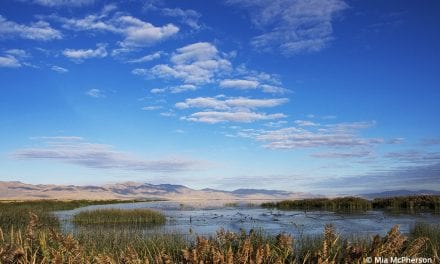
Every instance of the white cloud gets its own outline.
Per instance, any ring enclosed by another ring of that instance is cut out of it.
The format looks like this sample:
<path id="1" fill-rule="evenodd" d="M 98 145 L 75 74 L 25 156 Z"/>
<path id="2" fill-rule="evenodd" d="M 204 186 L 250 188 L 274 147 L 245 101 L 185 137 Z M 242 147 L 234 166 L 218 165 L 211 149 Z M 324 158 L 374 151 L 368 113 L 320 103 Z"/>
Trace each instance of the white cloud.
<path id="1" fill-rule="evenodd" d="M 176 17 L 181 19 L 181 23 L 185 24 L 190 27 L 194 29 L 199 29 L 201 26 L 198 21 L 201 16 L 197 11 L 190 9 L 185 10 L 178 8 L 172 8 L 174 9 L 166 8 L 162 8 L 161 11 L 163 15 L 172 17 Z"/>
<path id="2" fill-rule="evenodd" d="M 18 68 L 22 66 L 20 62 L 14 57 L 10 55 L 5 55 L 7 56 L 0 56 L 0 67 L 13 68 Z"/>
<path id="3" fill-rule="evenodd" d="M 162 106 L 144 106 L 146 107 L 142 107 L 142 110 L 150 111 L 157 110 L 163 108 Z"/>
<path id="4" fill-rule="evenodd" d="M 197 86 L 190 84 L 182 84 L 184 85 L 172 86 L 164 88 L 154 88 L 150 90 L 150 93 L 157 94 L 159 94 L 169 92 L 174 94 L 181 93 L 189 91 L 193 91 L 197 90 Z"/>
<path id="5" fill-rule="evenodd" d="M 131 73 L 135 75 L 144 76 L 148 76 L 149 74 L 149 70 L 147 69 L 140 68 L 136 68 L 132 70 Z"/>
<path id="6" fill-rule="evenodd" d="M 174 78 L 183 80 L 187 84 L 204 84 L 212 82 L 215 75 L 221 71 L 230 71 L 231 65 L 229 61 L 221 57 L 216 47 L 210 43 L 204 42 L 199 42 L 177 49 L 176 53 L 171 56 L 171 65 L 164 64 L 156 65 L 151 69 L 151 73 L 156 76 L 164 78 Z"/>
<path id="7" fill-rule="evenodd" d="M 380 138 L 365 138 L 358 136 L 360 130 L 374 126 L 376 122 L 372 121 L 373 122 L 363 122 L 341 123 L 327 125 L 323 125 L 290 127 L 272 130 L 263 130 L 241 131 L 240 136 L 251 138 L 263 143 L 265 147 L 273 149 L 285 149 L 308 148 L 328 147 L 333 148 L 347 148 L 365 146 L 371 146 L 385 142 Z"/>
<path id="8" fill-rule="evenodd" d="M 188 116 L 182 117 L 183 120 L 208 123 L 212 124 L 222 122 L 252 122 L 260 120 L 266 120 L 277 119 L 286 117 L 287 116 L 281 113 L 269 114 L 256 112 L 253 110 L 260 108 L 269 108 L 278 106 L 288 102 L 288 98 L 270 99 L 254 99 L 243 97 L 236 97 L 228 98 L 221 96 L 223 97 L 200 97 L 187 99 L 183 102 L 176 103 L 175 107 L 179 109 L 184 109 L 199 108 L 204 109 L 204 111 L 192 113 Z"/>
<path id="9" fill-rule="evenodd" d="M 191 98 L 187 99 L 183 102 L 176 103 L 175 106 L 180 109 L 197 108 L 209 109 L 222 110 L 230 110 L 234 109 L 239 110 L 247 110 L 259 108 L 268 108 L 278 106 L 284 104 L 288 102 L 288 98 L 268 99 L 253 99 L 245 97 L 236 97 L 228 98 L 224 100 L 219 100 L 218 98 L 210 97 L 198 97 L 196 98 Z"/>
<path id="10" fill-rule="evenodd" d="M 129 63 L 141 63 L 148 62 L 153 60 L 158 59 L 161 57 L 162 52 L 159 52 L 161 51 L 146 55 L 137 59 L 135 59 L 127 61 Z"/>
<path id="11" fill-rule="evenodd" d="M 19 24 L 13 21 L 10 21 L 1 15 L 0 16 L 0 37 L 5 38 L 20 38 L 41 41 L 46 41 L 63 38 L 61 32 L 51 27 L 49 23 L 40 20 L 29 25 Z"/>
<path id="12" fill-rule="evenodd" d="M 260 85 L 260 89 L 261 88 L 263 92 L 268 93 L 277 94 L 281 94 L 290 93 L 291 91 L 282 87 L 271 85 L 264 84 Z"/>
<path id="13" fill-rule="evenodd" d="M 178 27 L 172 24 L 168 24 L 161 27 L 156 27 L 150 23 L 141 20 L 131 16 L 122 16 L 117 18 L 115 23 L 120 29 L 125 38 L 120 44 L 125 47 L 138 47 L 149 46 L 156 42 L 174 35 L 179 31 Z"/>
<path id="14" fill-rule="evenodd" d="M 193 91 L 197 90 L 197 87 L 195 85 L 189 84 L 184 84 L 182 85 L 170 87 L 170 92 L 173 93 L 180 93 L 189 91 Z"/>
<path id="15" fill-rule="evenodd" d="M 141 20 L 135 17 L 128 15 L 122 15 L 122 13 L 116 13 L 113 17 L 109 18 L 109 14 L 117 8 L 113 5 L 107 5 L 100 13 L 87 16 L 83 18 L 66 18 L 54 16 L 52 17 L 63 23 L 63 27 L 67 29 L 79 31 L 94 31 L 109 32 L 123 36 L 123 40 L 118 43 L 123 48 L 130 48 L 150 46 L 155 43 L 168 38 L 178 33 L 179 29 L 178 27 L 172 24 L 165 24 L 167 25 L 157 27 L 150 23 Z"/>
<path id="16" fill-rule="evenodd" d="M 6 50 L 5 53 L 15 57 L 22 58 L 28 58 L 30 57 L 30 53 L 29 55 L 25 50 L 19 49 L 8 49 L 10 50 Z"/>
<path id="17" fill-rule="evenodd" d="M 271 114 L 260 113 L 245 111 L 228 112 L 218 111 L 204 111 L 202 112 L 197 112 L 192 114 L 188 117 L 182 117 L 183 120 L 198 122 L 208 123 L 213 124 L 223 122 L 241 122 L 248 123 L 261 120 L 267 120 L 283 118 L 287 116 L 281 113 Z"/>
<path id="18" fill-rule="evenodd" d="M 98 98 L 104 98 L 105 96 L 104 92 L 102 90 L 98 89 L 91 89 L 87 91 L 86 94 L 87 95 L 91 97 Z"/>
<path id="19" fill-rule="evenodd" d="M 223 88 L 232 88 L 245 90 L 250 89 L 255 89 L 259 86 L 259 82 L 254 80 L 250 80 L 234 79 L 226 79 L 221 81 L 220 81 L 219 85 Z"/>
<path id="20" fill-rule="evenodd" d="M 86 5 L 90 5 L 96 2 L 94 1 L 96 0 L 34 0 L 33 2 L 40 5 L 51 7 L 64 7 L 62 6 L 71 7 L 78 7 Z"/>
<path id="21" fill-rule="evenodd" d="M 51 68 L 51 70 L 55 71 L 59 73 L 67 73 L 69 70 L 65 68 L 55 65 L 54 64 Z"/>
<path id="22" fill-rule="evenodd" d="M 317 158 L 327 158 L 325 159 L 332 158 L 342 159 L 353 158 L 360 158 L 371 157 L 373 153 L 370 151 L 364 150 L 358 151 L 354 150 L 356 151 L 344 152 L 321 152 L 312 154 L 311 156 Z"/>
<path id="23" fill-rule="evenodd" d="M 248 10 L 251 16 L 252 22 L 258 28 L 264 32 L 261 35 L 254 37 L 251 43 L 255 47 L 262 50 L 269 50 L 273 48 L 279 49 L 283 53 L 291 55 L 303 52 L 314 52 L 319 51 L 328 45 L 328 42 L 333 39 L 333 28 L 332 23 L 334 16 L 349 7 L 343 0 L 279 0 L 275 1 L 269 0 L 262 0 L 258 1 L 250 0 L 228 0 L 228 4 L 236 4 Z"/>
<path id="24" fill-rule="evenodd" d="M 318 126 L 320 125 L 316 123 L 311 121 L 305 120 L 295 120 L 294 123 L 299 126 L 301 127 L 314 126 Z"/>
<path id="25" fill-rule="evenodd" d="M 278 94 L 283 94 L 288 93 L 291 91 L 290 90 L 277 86 L 265 84 L 260 84 L 260 82 L 254 77 L 248 76 L 247 79 L 227 79 L 221 80 L 218 85 L 222 88 L 228 88 L 242 90 L 248 90 L 261 89 L 261 91 L 265 93 Z"/>
<path id="26" fill-rule="evenodd" d="M 13 156 L 18 159 L 27 160 L 36 159 L 53 160 L 66 163 L 74 164 L 90 168 L 103 169 L 113 169 L 135 171 L 164 172 L 174 172 L 190 170 L 197 168 L 203 167 L 203 162 L 188 159 L 179 157 L 173 157 L 156 160 L 146 160 L 138 157 L 132 154 L 115 150 L 112 146 L 101 144 L 90 143 L 82 140 L 76 140 L 65 139 L 58 137 L 51 138 L 46 136 L 45 146 L 33 148 L 20 149 L 14 152 Z"/>
<path id="27" fill-rule="evenodd" d="M 5 51 L 4 50 L 4 55 L 0 57 L 0 67 L 13 68 L 18 68 L 24 66 L 30 66 L 30 64 L 24 61 L 31 56 L 24 50 L 18 49 L 10 49 Z"/>
<path id="28" fill-rule="evenodd" d="M 149 91 L 154 94 L 165 93 L 167 89 L 165 88 L 154 88 Z"/>
<path id="29" fill-rule="evenodd" d="M 106 50 L 106 45 L 104 44 L 97 44 L 97 48 L 95 49 L 66 49 L 63 51 L 63 55 L 78 62 L 81 62 L 86 59 L 93 58 L 103 58 L 107 56 L 108 54 Z"/>

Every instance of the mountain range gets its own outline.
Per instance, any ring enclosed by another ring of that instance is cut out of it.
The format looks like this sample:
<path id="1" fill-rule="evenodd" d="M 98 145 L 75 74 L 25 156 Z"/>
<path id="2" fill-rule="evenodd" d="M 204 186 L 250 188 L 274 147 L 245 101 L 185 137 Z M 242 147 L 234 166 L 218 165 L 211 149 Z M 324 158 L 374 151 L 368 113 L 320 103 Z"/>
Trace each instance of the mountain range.
<path id="1" fill-rule="evenodd" d="M 7 200 L 46 199 L 148 199 L 156 199 L 177 200 L 181 201 L 186 200 L 269 200 L 296 199 L 316 197 L 310 193 L 260 189 L 239 189 L 232 191 L 227 191 L 211 189 L 207 189 L 195 190 L 182 185 L 162 184 L 157 185 L 146 183 L 129 182 L 110 184 L 100 186 L 86 185 L 88 186 L 66 185 L 60 185 L 28 184 L 16 181 L 5 182 L 0 181 L 0 199 Z"/>
<path id="2" fill-rule="evenodd" d="M 132 182 L 128 182 L 109 184 L 99 186 L 91 185 L 80 186 L 78 185 L 28 184 L 17 181 L 0 181 L 0 200 L 22 200 L 45 199 L 63 199 L 68 200 L 81 199 L 159 199 L 181 201 L 191 200 L 198 201 L 208 200 L 235 201 L 258 200 L 262 201 L 326 197 L 323 195 L 317 195 L 305 192 L 293 192 L 278 190 L 256 189 L 237 189 L 233 191 L 226 191 L 207 188 L 199 190 L 193 189 L 182 185 L 164 184 L 155 184 Z M 426 190 L 411 191 L 409 190 L 394 190 L 374 193 L 366 193 L 355 195 L 368 199 L 397 196 L 418 195 L 440 195 L 440 191 Z"/>

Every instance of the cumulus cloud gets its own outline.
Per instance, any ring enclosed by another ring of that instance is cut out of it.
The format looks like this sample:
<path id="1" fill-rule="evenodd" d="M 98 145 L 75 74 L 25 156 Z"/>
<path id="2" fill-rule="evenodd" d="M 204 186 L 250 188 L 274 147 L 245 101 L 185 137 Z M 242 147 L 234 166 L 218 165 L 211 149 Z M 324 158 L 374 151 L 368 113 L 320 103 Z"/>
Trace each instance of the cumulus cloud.
<path id="1" fill-rule="evenodd" d="M 18 68 L 22 66 L 20 62 L 13 56 L 9 55 L 5 55 L 7 56 L 0 56 L 0 67 L 11 68 Z"/>
<path id="2" fill-rule="evenodd" d="M 273 114 L 259 113 L 247 111 L 224 112 L 222 111 L 204 111 L 202 112 L 198 112 L 194 113 L 187 117 L 182 117 L 183 120 L 198 122 L 208 123 L 213 124 L 223 122 L 241 122 L 248 123 L 261 120 L 270 120 L 274 119 L 285 118 L 286 115 L 279 113 Z"/>
<path id="3" fill-rule="evenodd" d="M 32 2 L 43 6 L 54 7 L 78 7 L 88 5 L 95 3 L 95 0 L 35 0 Z"/>
<path id="4" fill-rule="evenodd" d="M 55 65 L 54 64 L 51 68 L 51 70 L 55 71 L 59 73 L 67 73 L 69 70 L 65 68 Z"/>
<path id="5" fill-rule="evenodd" d="M 245 90 L 250 89 L 255 89 L 259 86 L 259 82 L 252 80 L 232 79 L 227 79 L 220 81 L 219 85 L 223 88 L 232 88 Z"/>
<path id="6" fill-rule="evenodd" d="M 215 75 L 221 71 L 229 71 L 231 68 L 231 64 L 227 59 L 223 58 L 215 46 L 207 42 L 200 42 L 191 44 L 178 49 L 176 51 L 171 57 L 171 64 L 160 64 L 155 66 L 151 69 L 151 73 L 155 76 L 163 78 L 173 78 L 182 80 L 187 84 L 204 84 L 212 82 Z"/>
<path id="7" fill-rule="evenodd" d="M 278 106 L 288 102 L 288 98 L 268 99 L 255 99 L 244 97 L 233 97 L 229 98 L 223 97 L 199 97 L 195 98 L 189 98 L 182 102 L 176 103 L 175 107 L 179 109 L 183 109 L 200 108 L 206 111 L 197 112 L 193 113 L 188 116 L 181 118 L 185 120 L 208 123 L 212 124 L 222 122 L 244 122 L 248 123 L 260 120 L 266 120 L 277 119 L 286 117 L 286 115 L 279 113 L 273 114 L 259 113 L 254 111 L 255 109 L 262 108 L 269 108 Z"/>
<path id="8" fill-rule="evenodd" d="M 39 20 L 41 21 L 34 22 L 29 25 L 20 24 L 13 21 L 10 21 L 1 15 L 0 16 L 0 38 L 18 38 L 34 40 L 41 41 L 46 41 L 63 38 L 61 32 L 51 27 L 49 23 Z"/>
<path id="9" fill-rule="evenodd" d="M 197 90 L 197 86 L 190 84 L 184 84 L 182 85 L 170 87 L 170 92 L 173 93 L 180 93 L 189 91 L 193 91 Z"/>
<path id="10" fill-rule="evenodd" d="M 170 37 L 178 33 L 179 29 L 178 27 L 172 24 L 168 24 L 161 26 L 155 26 L 152 24 L 132 16 L 118 13 L 110 17 L 111 12 L 117 8 L 113 5 L 107 5 L 100 13 L 87 16 L 83 18 L 68 18 L 52 16 L 62 23 L 64 28 L 77 31 L 94 31 L 109 32 L 123 36 L 123 40 L 119 42 L 119 45 L 124 48 L 132 48 L 150 46 L 155 43 Z"/>
<path id="11" fill-rule="evenodd" d="M 255 99 L 244 97 L 234 97 L 223 99 L 212 97 L 199 97 L 195 98 L 189 98 L 182 102 L 176 103 L 176 107 L 180 109 L 195 108 L 199 108 L 221 110 L 225 110 L 240 109 L 245 110 L 268 107 L 273 107 L 278 106 L 284 104 L 288 102 L 288 98 L 268 99 Z"/>
<path id="12" fill-rule="evenodd" d="M 249 11 L 251 18 L 253 24 L 264 33 L 260 35 L 256 36 L 252 39 L 251 44 L 258 49 L 263 50 L 277 49 L 286 54 L 290 55 L 305 52 L 316 52 L 322 50 L 333 38 L 333 27 L 332 23 L 335 16 L 342 11 L 349 7 L 343 0 L 273 0 L 262 0 L 258 1 L 250 0 L 228 0 L 227 3 L 240 6 Z"/>
<path id="13" fill-rule="evenodd" d="M 179 31 L 178 27 L 172 24 L 168 24 L 161 27 L 157 27 L 149 23 L 136 18 L 131 16 L 121 16 L 115 20 L 116 26 L 120 29 L 121 33 L 125 36 L 125 39 L 121 42 L 121 46 L 136 47 L 140 47 L 149 46 L 156 42 L 174 35 Z"/>
<path id="14" fill-rule="evenodd" d="M 63 51 L 63 55 L 78 62 L 82 62 L 86 59 L 95 58 L 103 58 L 107 56 L 108 55 L 105 44 L 97 44 L 97 48 L 95 49 L 66 49 Z"/>
<path id="15" fill-rule="evenodd" d="M 176 172 L 180 171 L 191 170 L 201 165 L 200 161 L 191 160 L 184 158 L 174 157 L 158 160 L 146 160 L 129 153 L 115 150 L 112 146 L 101 144 L 90 143 L 80 139 L 71 140 L 58 137 L 53 138 L 45 137 L 46 141 L 42 147 L 20 149 L 11 154 L 17 159 L 28 160 L 51 160 L 78 165 L 90 168 L 103 169 L 114 169 L 136 171 L 163 172 Z"/>

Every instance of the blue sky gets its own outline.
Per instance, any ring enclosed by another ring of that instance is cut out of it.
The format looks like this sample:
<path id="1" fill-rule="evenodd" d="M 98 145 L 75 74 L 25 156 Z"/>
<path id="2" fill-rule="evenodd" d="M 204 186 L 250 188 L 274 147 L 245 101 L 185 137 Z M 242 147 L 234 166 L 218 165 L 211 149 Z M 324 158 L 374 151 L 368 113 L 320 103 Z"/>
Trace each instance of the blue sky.
<path id="1" fill-rule="evenodd" d="M 0 180 L 32 183 L 97 184 L 128 181 L 183 184 L 195 188 L 215 188 L 229 190 L 240 188 L 262 188 L 334 194 L 340 194 L 399 189 L 440 189 L 440 53 L 439 2 L 435 1 L 247 0 L 184 1 L 17 0 L 0 2 Z"/>

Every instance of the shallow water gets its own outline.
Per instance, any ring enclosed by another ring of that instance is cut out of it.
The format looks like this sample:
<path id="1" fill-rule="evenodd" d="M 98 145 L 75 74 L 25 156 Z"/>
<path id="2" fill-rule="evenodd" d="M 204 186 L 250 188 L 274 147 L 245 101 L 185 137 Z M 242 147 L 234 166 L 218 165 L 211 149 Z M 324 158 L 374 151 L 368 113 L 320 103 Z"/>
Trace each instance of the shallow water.
<path id="1" fill-rule="evenodd" d="M 409 233 L 410 229 L 416 222 L 431 223 L 440 223 L 440 216 L 429 213 L 409 214 L 392 214 L 382 211 L 370 211 L 362 213 L 354 213 L 346 214 L 324 211 L 287 211 L 245 206 L 231 207 L 207 205 L 185 205 L 170 201 L 162 201 L 158 202 L 151 202 L 98 205 L 89 206 L 67 211 L 59 211 L 55 213 L 61 221 L 63 230 L 67 232 L 76 232 L 80 230 L 71 223 L 72 216 L 80 211 L 108 208 L 132 209 L 137 208 L 150 208 L 160 211 L 166 215 L 168 221 L 164 226 L 156 227 L 147 227 L 143 228 L 144 233 L 177 233 L 186 234 L 190 232 L 201 235 L 212 235 L 221 228 L 230 231 L 237 232 L 241 230 L 261 230 L 267 234 L 291 233 L 295 236 L 302 234 L 309 235 L 322 234 L 323 229 L 326 224 L 333 224 L 338 232 L 345 236 L 358 235 L 368 236 L 377 234 L 384 235 L 395 225 L 399 224 L 402 233 Z"/>

